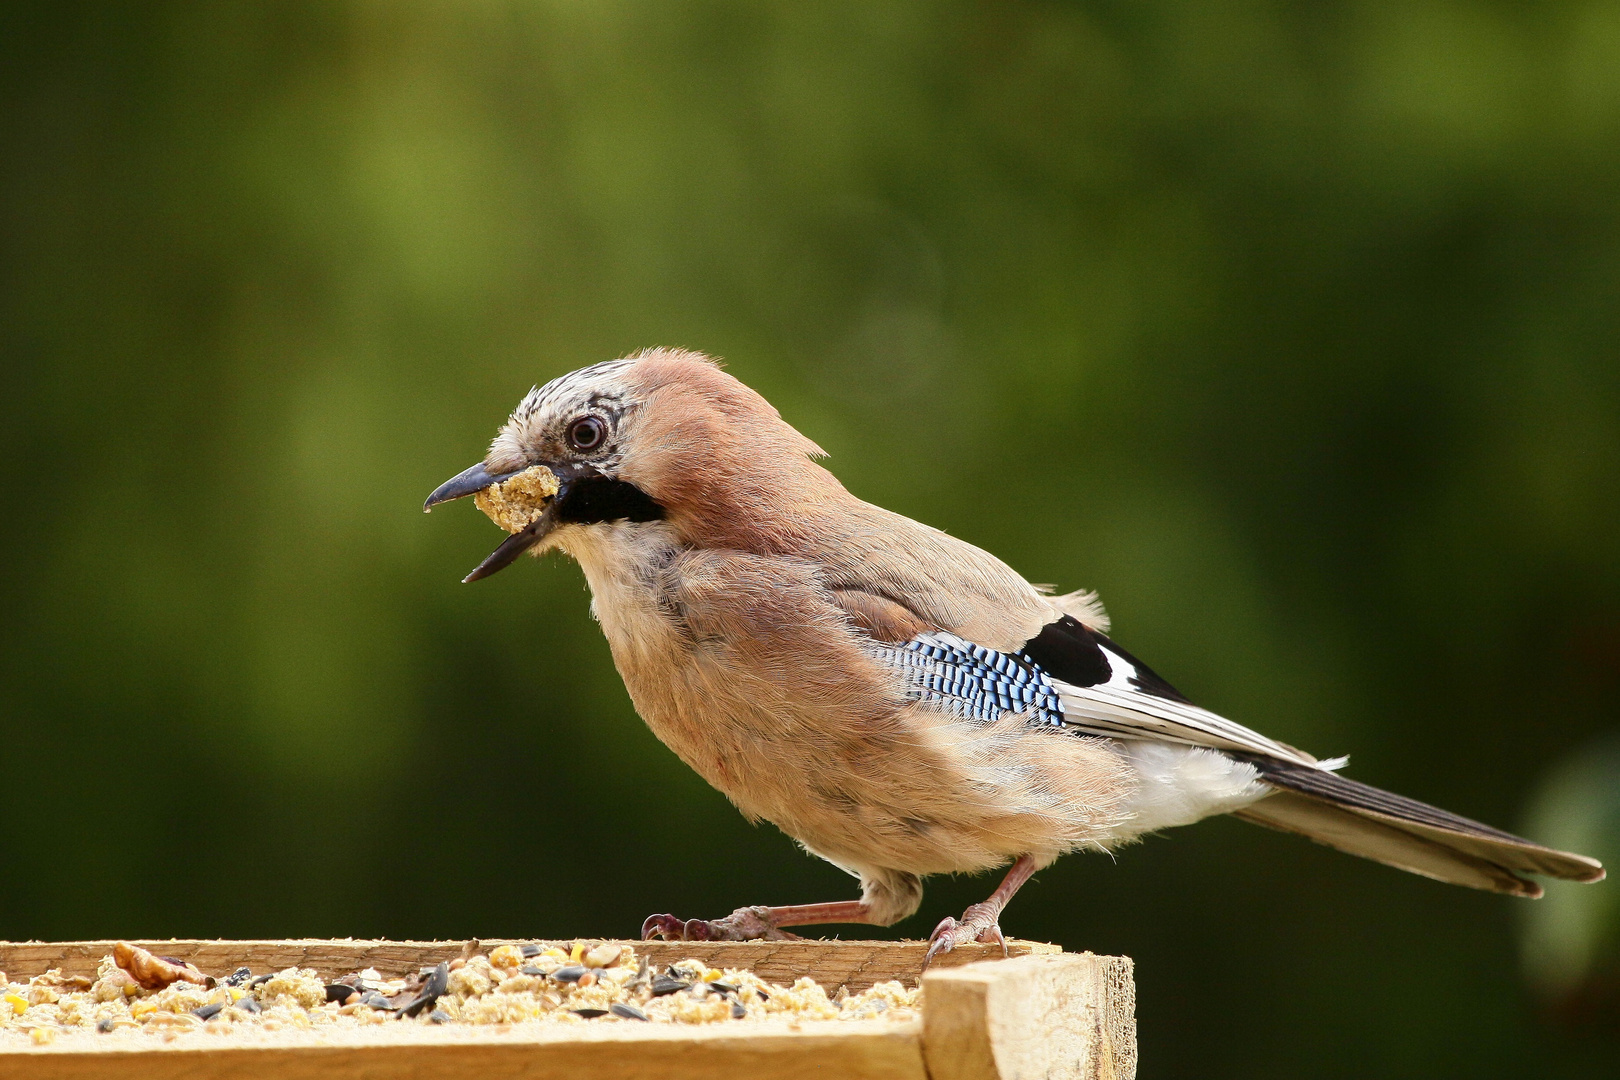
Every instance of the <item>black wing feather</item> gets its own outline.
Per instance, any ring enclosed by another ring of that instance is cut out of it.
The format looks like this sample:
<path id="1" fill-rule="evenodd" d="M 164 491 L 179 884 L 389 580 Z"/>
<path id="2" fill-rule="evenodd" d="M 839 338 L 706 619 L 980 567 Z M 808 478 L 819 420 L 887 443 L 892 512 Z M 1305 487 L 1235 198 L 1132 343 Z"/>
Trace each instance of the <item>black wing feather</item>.
<path id="1" fill-rule="evenodd" d="M 1230 756 L 1253 764 L 1267 783 L 1336 803 L 1434 827 L 1512 843 L 1539 846 L 1526 839 L 1419 801 L 1372 786 L 1329 771 L 1250 753 L 1227 751 Z"/>

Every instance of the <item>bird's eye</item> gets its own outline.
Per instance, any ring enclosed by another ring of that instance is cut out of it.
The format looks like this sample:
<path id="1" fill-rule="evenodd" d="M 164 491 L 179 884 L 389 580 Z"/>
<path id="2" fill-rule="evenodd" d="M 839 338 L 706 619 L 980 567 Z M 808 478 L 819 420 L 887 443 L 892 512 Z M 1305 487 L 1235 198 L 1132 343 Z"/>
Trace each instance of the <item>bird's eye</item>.
<path id="1" fill-rule="evenodd" d="M 607 437 L 607 426 L 603 420 L 594 416 L 586 416 L 573 421 L 567 429 L 567 439 L 571 447 L 579 451 L 589 451 L 599 448 Z"/>

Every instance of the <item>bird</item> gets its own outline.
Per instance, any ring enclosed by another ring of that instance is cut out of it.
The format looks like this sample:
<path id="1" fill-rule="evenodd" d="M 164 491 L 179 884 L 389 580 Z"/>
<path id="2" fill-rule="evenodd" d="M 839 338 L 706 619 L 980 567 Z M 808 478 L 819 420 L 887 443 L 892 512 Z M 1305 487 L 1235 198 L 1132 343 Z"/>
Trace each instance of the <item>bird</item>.
<path id="1" fill-rule="evenodd" d="M 1155 832 L 1224 813 L 1433 879 L 1525 898 L 1543 893 L 1530 874 L 1591 883 L 1604 877 L 1603 865 L 1343 776 L 1344 758 L 1321 759 L 1196 705 L 1109 636 L 1109 620 L 1096 594 L 1036 587 L 996 556 L 944 532 L 856 498 L 819 461 L 825 452 L 716 361 L 695 351 L 657 347 L 579 369 L 529 391 L 499 430 L 482 461 L 435 489 L 423 510 L 486 490 L 538 465 L 552 470 L 558 489 L 534 520 L 510 536 L 464 580 L 482 580 L 528 554 L 557 550 L 578 561 L 590 588 L 592 607 L 635 708 L 656 736 L 752 821 L 765 820 L 859 881 L 859 900 L 742 907 L 718 919 L 649 915 L 641 937 L 680 940 L 785 939 L 791 927 L 833 924 L 893 925 L 920 909 L 925 876 L 1009 869 L 992 895 L 933 929 L 924 964 L 971 941 L 1007 946 L 1000 924 L 1006 905 L 1032 875 L 1071 851 L 1111 852 Z"/>

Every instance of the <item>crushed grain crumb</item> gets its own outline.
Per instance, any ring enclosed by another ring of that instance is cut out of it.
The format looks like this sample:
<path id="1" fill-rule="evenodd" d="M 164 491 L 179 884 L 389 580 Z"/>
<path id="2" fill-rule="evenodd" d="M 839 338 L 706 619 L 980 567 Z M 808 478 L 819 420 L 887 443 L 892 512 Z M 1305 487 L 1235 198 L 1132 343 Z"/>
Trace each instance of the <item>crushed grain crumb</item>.
<path id="1" fill-rule="evenodd" d="M 476 493 L 474 497 L 475 505 L 498 526 L 509 533 L 519 532 L 540 517 L 549 501 L 559 490 L 558 478 L 547 467 L 538 465 L 520 472 L 504 481 Z"/>

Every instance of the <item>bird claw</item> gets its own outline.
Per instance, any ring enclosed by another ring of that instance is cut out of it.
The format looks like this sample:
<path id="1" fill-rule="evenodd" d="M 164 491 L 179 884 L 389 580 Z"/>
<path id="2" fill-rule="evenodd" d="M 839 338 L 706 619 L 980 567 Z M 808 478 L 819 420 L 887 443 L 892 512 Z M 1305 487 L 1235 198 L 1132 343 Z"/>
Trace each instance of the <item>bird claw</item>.
<path id="1" fill-rule="evenodd" d="M 922 965 L 925 971 L 938 956 L 951 951 L 958 946 L 970 942 L 995 943 L 1000 945 L 1004 958 L 1009 955 L 1007 943 L 999 924 L 1000 905 L 979 902 L 966 909 L 962 920 L 947 916 L 938 925 L 930 936 L 930 943 Z"/>
<path id="2" fill-rule="evenodd" d="M 776 928 L 767 906 L 751 906 L 737 909 L 730 915 L 718 920 L 683 919 L 667 914 L 649 916 L 644 922 L 641 933 L 642 940 L 651 940 L 656 937 L 671 941 L 737 941 L 760 940 L 798 940 L 798 936 Z"/>
<path id="3" fill-rule="evenodd" d="M 673 941 L 686 940 L 685 929 L 686 921 L 669 914 L 653 914 L 645 919 L 640 933 L 641 940 L 646 941 L 660 938 Z"/>

